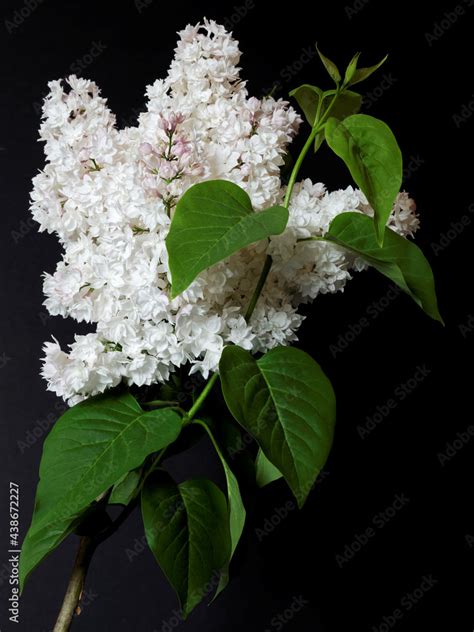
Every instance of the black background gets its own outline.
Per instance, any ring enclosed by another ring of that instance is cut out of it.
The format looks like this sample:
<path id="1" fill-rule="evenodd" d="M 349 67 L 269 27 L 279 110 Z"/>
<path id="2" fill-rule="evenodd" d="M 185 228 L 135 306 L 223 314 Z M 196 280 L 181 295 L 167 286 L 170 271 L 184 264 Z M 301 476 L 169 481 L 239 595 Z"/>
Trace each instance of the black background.
<path id="1" fill-rule="evenodd" d="M 78 329 L 75 322 L 46 317 L 42 304 L 41 271 L 54 271 L 60 250 L 53 236 L 39 235 L 27 212 L 31 177 L 43 166 L 42 145 L 36 142 L 40 106 L 48 81 L 76 72 L 97 81 L 122 126 L 132 124 L 144 106 L 144 87 L 166 72 L 176 40 L 175 31 L 206 16 L 231 25 L 244 53 L 241 64 L 252 95 L 261 96 L 277 81 L 280 97 L 304 81 L 330 88 L 328 77 L 311 51 L 316 39 L 327 54 L 343 66 L 358 49 L 369 66 L 389 51 L 390 59 L 379 73 L 359 87 L 368 94 L 365 111 L 388 122 L 399 140 L 406 162 L 405 186 L 416 199 L 423 224 L 416 238 L 433 265 L 445 328 L 432 322 L 404 295 L 391 300 L 385 279 L 371 272 L 357 275 L 342 294 L 322 297 L 309 310 L 299 341 L 322 365 L 335 385 L 339 408 L 335 444 L 324 475 L 301 512 L 290 508 L 291 495 L 280 482 L 250 497 L 247 528 L 233 567 L 234 579 L 216 603 L 198 608 L 186 623 L 178 622 L 175 598 L 148 550 L 127 561 L 127 551 L 143 536 L 138 513 L 96 553 L 88 578 L 88 599 L 72 630 L 166 632 L 170 630 L 322 631 L 429 630 L 434 627 L 455 632 L 474 630 L 472 571 L 474 524 L 471 514 L 473 436 L 470 440 L 472 378 L 471 354 L 466 350 L 474 335 L 471 260 L 474 213 L 471 110 L 474 106 L 471 47 L 474 9 L 469 2 L 449 0 L 441 4 L 368 0 L 320 3 L 280 4 L 237 0 L 233 3 L 135 1 L 95 2 L 16 0 L 2 3 L 0 149 L 2 240 L 2 294 L 0 359 L 2 431 L 0 541 L 0 630 L 51 631 L 71 566 L 76 543 L 72 537 L 33 574 L 21 601 L 21 623 L 8 623 L 8 588 L 5 579 L 8 543 L 8 482 L 21 485 L 21 528 L 24 536 L 30 518 L 45 426 L 59 414 L 59 405 L 39 376 L 41 344 L 55 334 L 66 345 Z M 306 163 L 305 174 L 336 188 L 351 183 L 344 169 L 325 151 Z M 219 468 L 205 440 L 171 467 L 181 476 L 206 470 L 218 477 Z M 392 397 L 397 406 L 362 440 L 359 430 Z M 375 534 L 348 560 L 340 558 L 364 531 L 372 525 Z M 390 518 L 380 518 L 399 494 L 408 499 Z M 414 594 L 426 575 L 436 581 L 428 591 Z M 341 338 L 353 338 L 340 353 L 333 349 Z M 356 324 L 365 316 L 370 325 L 354 335 Z M 299 612 L 289 612 L 298 597 L 306 603 Z M 414 384 L 417 367 L 426 367 L 425 377 Z M 406 384 L 409 393 L 402 402 L 397 395 Z M 389 619 L 397 607 L 403 615 L 400 620 Z"/>

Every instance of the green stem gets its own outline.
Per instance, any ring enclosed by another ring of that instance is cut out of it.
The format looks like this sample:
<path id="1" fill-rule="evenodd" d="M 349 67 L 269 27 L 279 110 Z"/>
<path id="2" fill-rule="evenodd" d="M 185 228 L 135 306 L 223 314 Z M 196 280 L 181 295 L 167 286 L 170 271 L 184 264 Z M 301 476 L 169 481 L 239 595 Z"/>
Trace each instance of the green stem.
<path id="1" fill-rule="evenodd" d="M 320 111 L 321 99 L 319 104 L 315 122 L 310 135 L 307 140 L 293 168 L 289 181 L 284 201 L 284 207 L 288 209 L 294 186 L 302 164 L 307 154 L 313 143 L 316 136 L 322 129 L 339 94 L 339 91 L 336 91 L 328 107 L 320 119 Z"/>
<path id="2" fill-rule="evenodd" d="M 197 419 L 192 422 L 192 423 L 196 425 L 199 425 L 204 428 L 210 439 L 216 451 L 216 452 L 222 461 L 225 461 L 224 457 L 219 446 L 208 425 L 204 422 L 201 420 Z"/>
<path id="3" fill-rule="evenodd" d="M 152 461 L 149 467 L 145 471 L 141 478 L 140 482 L 135 490 L 134 501 L 139 495 L 142 490 L 147 478 L 158 465 L 162 460 L 168 446 L 163 447 Z"/>
<path id="4" fill-rule="evenodd" d="M 209 380 L 189 411 L 186 416 L 187 423 L 189 423 L 193 418 L 202 406 L 205 400 L 209 394 L 219 377 L 218 373 L 214 373 Z"/>
<path id="5" fill-rule="evenodd" d="M 320 118 L 320 107 L 318 107 L 317 118 L 310 135 L 307 140 L 292 170 L 289 181 L 284 201 L 284 206 L 288 209 L 294 186 L 302 164 L 316 136 L 322 129 L 339 94 L 337 90 L 329 105 Z M 272 260 L 270 255 L 267 255 L 260 275 L 246 311 L 245 316 L 246 321 L 249 322 L 256 306 L 272 266 Z M 214 373 L 207 384 L 186 416 L 187 424 L 191 421 L 203 404 L 219 377 L 217 373 Z"/>
<path id="6" fill-rule="evenodd" d="M 320 131 L 316 125 L 312 130 L 312 131 L 305 144 L 293 168 L 288 184 L 287 190 L 285 195 L 284 202 L 283 206 L 288 209 L 291 198 L 294 186 L 302 164 L 308 152 L 314 141 L 316 134 Z"/>
<path id="7" fill-rule="evenodd" d="M 263 268 L 257 283 L 256 287 L 252 296 L 245 314 L 245 320 L 249 322 L 257 303 L 270 270 L 272 265 L 272 259 L 270 255 L 266 255 L 266 256 Z"/>
<path id="8" fill-rule="evenodd" d="M 103 533 L 93 538 L 82 538 L 66 597 L 54 630 L 60 632 L 68 632 L 73 614 L 79 600 L 83 588 L 88 565 L 94 549 L 97 545 L 115 532 L 135 508 L 138 502 L 139 496 L 147 478 L 163 458 L 166 448 L 163 448 L 153 460 L 143 475 L 140 482 L 135 491 L 135 496 L 110 527 Z M 328 117 L 334 103 L 339 95 L 338 90 L 320 120 L 321 103 L 319 104 L 315 124 L 293 168 L 288 185 L 283 205 L 288 208 L 300 168 L 316 136 L 322 129 Z M 245 315 L 246 322 L 250 320 L 272 266 L 272 258 L 267 255 L 259 278 Z M 218 373 L 214 373 L 209 380 L 189 411 L 184 417 L 184 425 L 191 423 L 196 414 L 201 408 L 219 377 Z M 210 430 L 206 424 L 198 419 L 192 423 L 198 424 L 205 428 L 218 454 L 222 457 L 221 451 Z M 159 406 L 175 402 L 167 402 L 160 400 L 155 400 L 144 405 Z M 172 145 L 172 138 L 169 138 L 168 154 Z M 179 407 L 174 407 L 183 412 Z"/>
<path id="9" fill-rule="evenodd" d="M 139 501 L 140 494 L 148 477 L 156 468 L 163 458 L 167 447 L 166 447 L 161 450 L 151 462 L 148 468 L 142 474 L 140 481 L 135 489 L 133 497 L 128 504 L 110 526 L 103 533 L 98 536 L 97 541 L 101 542 L 108 538 L 119 529 L 119 528 L 133 511 L 137 505 Z"/>
<path id="10" fill-rule="evenodd" d="M 285 195 L 283 206 L 288 209 L 295 184 L 302 164 L 309 150 L 313 144 L 316 135 L 320 132 L 337 97 L 339 93 L 336 93 L 330 104 L 322 117 L 319 120 L 321 101 L 318 107 L 318 111 L 316 117 L 317 122 L 314 126 L 292 170 Z M 272 260 L 269 254 L 267 255 L 259 278 L 255 289 L 247 309 L 245 316 L 246 321 L 249 322 L 272 266 Z"/>

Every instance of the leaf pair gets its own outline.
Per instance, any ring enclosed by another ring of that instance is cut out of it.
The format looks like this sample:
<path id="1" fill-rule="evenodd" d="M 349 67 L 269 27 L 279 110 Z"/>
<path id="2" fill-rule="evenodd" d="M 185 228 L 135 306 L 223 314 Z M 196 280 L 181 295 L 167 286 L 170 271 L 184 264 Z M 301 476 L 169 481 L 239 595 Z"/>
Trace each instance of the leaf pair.
<path id="1" fill-rule="evenodd" d="M 324 127 L 324 131 L 318 132 L 315 137 L 315 151 L 319 148 L 325 138 L 329 147 L 342 159 L 348 168 L 354 181 L 364 193 L 373 209 L 375 230 L 379 245 L 383 243 L 384 229 L 393 207 L 393 203 L 401 188 L 403 172 L 401 151 L 393 134 L 388 126 L 380 120 L 364 114 L 353 114 L 359 110 L 361 103 L 361 96 L 355 92 L 345 91 L 339 94 L 333 90 L 324 93 L 314 86 L 303 85 L 289 93 L 295 97 L 302 108 L 308 121 L 313 126 L 316 122 L 316 116 L 322 100 L 322 112 L 332 101 L 331 114 Z"/>
<path id="2" fill-rule="evenodd" d="M 149 455 L 173 443 L 181 433 L 182 419 L 173 409 L 162 409 L 145 412 L 130 393 L 92 398 L 68 410 L 57 422 L 45 441 L 33 519 L 23 544 L 20 565 L 21 589 L 34 568 L 82 523 L 98 497 L 112 488 L 108 503 L 127 505 L 135 498 L 139 489 L 142 474 L 139 467 Z M 245 512 L 236 478 L 227 464 L 206 424 L 200 422 L 209 433 L 223 463 L 228 487 L 228 501 L 219 488 L 210 481 L 197 478 L 177 485 L 165 472 L 155 472 L 144 481 L 142 512 L 148 543 L 181 600 L 184 614 L 188 614 L 207 593 L 223 590 L 227 582 L 229 563 L 242 533 L 245 520 Z"/>
<path id="3" fill-rule="evenodd" d="M 92 398 L 68 410 L 55 425 L 45 441 L 40 468 L 40 480 L 38 486 L 32 523 L 22 546 L 20 569 L 21 589 L 34 568 L 72 532 L 95 500 L 129 472 L 140 465 L 148 455 L 165 447 L 177 439 L 182 427 L 181 419 L 175 411 L 167 409 L 145 412 L 132 395 L 125 393 L 119 396 L 109 395 Z"/>
<path id="4" fill-rule="evenodd" d="M 220 364 L 221 383 L 226 402 L 235 419 L 255 438 L 261 448 L 257 469 L 262 486 L 283 474 L 301 507 L 327 459 L 332 442 L 335 419 L 335 398 L 331 384 L 316 362 L 305 353 L 296 349 L 282 347 L 272 350 L 256 361 L 249 352 L 235 346 L 225 347 Z M 202 426 L 208 434 L 222 462 L 226 479 L 228 500 L 211 481 L 196 479 L 177 484 L 164 472 L 153 473 L 146 481 L 142 496 L 142 512 L 147 540 L 157 560 L 179 597 L 186 616 L 207 594 L 220 592 L 227 584 L 229 563 L 241 536 L 245 520 L 245 512 L 237 480 L 226 461 L 208 425 L 200 420 L 193 422 Z"/>
<path id="5" fill-rule="evenodd" d="M 360 53 L 356 53 L 347 66 L 344 77 L 343 86 L 345 87 L 356 84 L 366 79 L 376 71 L 386 60 L 388 56 L 387 54 L 380 62 L 370 67 L 360 68 L 357 67 Z M 317 52 L 326 70 L 335 83 L 339 85 L 342 79 L 341 74 L 336 64 L 326 56 L 321 53 L 317 45 L 316 46 Z"/>
<path id="6" fill-rule="evenodd" d="M 346 164 L 355 182 L 364 193 L 374 211 L 374 225 L 378 242 L 382 246 L 385 226 L 402 183 L 402 156 L 394 135 L 386 124 L 374 117 L 358 114 L 362 101 L 361 94 L 348 90 L 349 86 L 356 84 L 367 78 L 383 64 L 386 57 L 377 64 L 368 68 L 357 68 L 359 53 L 354 56 L 348 65 L 341 85 L 342 78 L 337 66 L 317 49 L 320 57 L 328 73 L 336 83 L 338 89 L 322 92 L 318 87 L 305 84 L 290 92 L 290 96 L 295 96 L 309 123 L 315 130 L 315 152 L 325 139 L 330 147 Z M 314 127 L 324 121 L 324 133 Z"/>
<path id="7" fill-rule="evenodd" d="M 303 111 L 308 122 L 312 127 L 315 126 L 329 107 L 331 106 L 330 113 L 332 118 L 341 121 L 360 110 L 362 99 L 361 95 L 355 92 L 348 90 L 341 92 L 334 90 L 321 91 L 318 87 L 307 84 L 305 84 L 293 90 L 289 94 L 295 98 Z M 316 152 L 324 141 L 324 131 L 320 131 L 315 137 L 314 149 Z"/>
<path id="8" fill-rule="evenodd" d="M 400 190 L 403 172 L 402 165 L 402 155 L 394 135 L 386 124 L 378 119 L 367 115 L 357 114 L 340 121 L 331 117 L 326 124 L 325 133 L 327 143 L 336 154 L 344 161 L 356 183 L 366 196 L 369 203 L 374 210 L 374 220 L 376 237 L 379 245 L 383 244 L 384 233 L 385 227 L 392 210 L 394 201 Z"/>
<path id="9" fill-rule="evenodd" d="M 257 441 L 264 455 L 258 458 L 257 472 L 262 485 L 278 477 L 280 473 L 284 476 L 297 500 L 299 506 L 303 505 L 319 473 L 326 462 L 332 442 L 335 420 L 335 397 L 331 384 L 319 366 L 309 355 L 298 349 L 283 347 L 273 349 L 256 361 L 249 352 L 235 346 L 231 346 L 224 349 L 219 368 L 223 392 L 228 407 L 234 417 Z"/>

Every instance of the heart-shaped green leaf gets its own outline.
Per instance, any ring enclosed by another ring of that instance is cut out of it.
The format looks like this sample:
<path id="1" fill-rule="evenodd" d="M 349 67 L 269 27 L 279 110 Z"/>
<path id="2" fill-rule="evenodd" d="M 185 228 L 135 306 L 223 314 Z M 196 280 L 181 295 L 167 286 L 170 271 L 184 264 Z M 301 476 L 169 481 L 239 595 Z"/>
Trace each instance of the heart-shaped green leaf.
<path id="1" fill-rule="evenodd" d="M 256 361 L 249 352 L 235 346 L 224 348 L 220 364 L 221 382 L 226 403 L 235 418 L 258 442 L 266 457 L 285 477 L 297 500 L 298 504 L 302 506 L 326 460 L 332 443 L 335 419 L 335 398 L 331 384 L 317 363 L 307 354 L 300 350 L 288 347 L 275 348 Z"/>
<path id="2" fill-rule="evenodd" d="M 421 251 L 416 244 L 386 228 L 383 247 L 379 247 L 372 228 L 372 222 L 370 218 L 362 213 L 350 212 L 338 215 L 332 222 L 325 239 L 348 249 L 359 256 L 365 261 L 394 282 L 405 292 L 433 319 L 443 322 L 438 310 L 433 274 L 430 265 Z"/>
<path id="3" fill-rule="evenodd" d="M 218 586 L 222 569 L 226 568 L 230 557 L 231 545 L 227 502 L 224 495 L 213 482 L 203 479 L 192 479 L 177 485 L 165 472 L 155 472 L 147 478 L 142 494 L 142 513 L 147 541 L 157 561 L 179 597 L 184 615 L 187 616 L 198 603 Z"/>
<path id="4" fill-rule="evenodd" d="M 379 244 L 383 244 L 384 230 L 385 226 L 392 209 L 394 201 L 400 190 L 402 179 L 402 156 L 395 138 L 389 127 L 383 122 L 371 116 L 360 114 L 355 114 L 341 121 L 334 118 L 329 119 L 325 127 L 326 140 L 333 151 L 344 161 L 356 183 L 365 194 L 374 211 L 375 230 Z"/>
<path id="5" fill-rule="evenodd" d="M 101 396 L 89 399 L 71 408 L 58 420 L 45 441 L 40 468 L 40 477 L 32 522 L 22 546 L 20 566 L 20 579 L 22 588 L 31 571 L 75 529 L 81 516 L 99 496 L 118 481 L 126 472 L 139 466 L 148 455 L 172 443 L 179 435 L 182 423 L 178 414 L 170 408 L 145 412 L 132 395 L 126 393 L 119 396 Z"/>
<path id="6" fill-rule="evenodd" d="M 222 180 L 215 180 L 199 183 L 189 188 L 177 204 L 166 241 L 172 280 L 172 296 L 176 297 L 189 286 L 199 273 L 243 248 L 259 240 L 284 232 L 288 219 L 288 210 L 280 205 L 258 212 L 254 211 L 248 194 L 234 183 Z"/>

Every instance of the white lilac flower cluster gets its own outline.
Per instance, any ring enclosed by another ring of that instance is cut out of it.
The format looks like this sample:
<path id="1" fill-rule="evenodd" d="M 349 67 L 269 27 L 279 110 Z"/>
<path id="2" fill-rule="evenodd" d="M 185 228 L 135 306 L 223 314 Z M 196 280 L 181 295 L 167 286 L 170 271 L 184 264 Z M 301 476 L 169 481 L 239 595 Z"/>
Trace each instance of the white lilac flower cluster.
<path id="1" fill-rule="evenodd" d="M 297 132 L 301 118 L 284 100 L 249 98 L 245 83 L 240 78 L 238 43 L 216 22 L 208 21 L 182 31 L 167 78 L 147 87 L 148 106 L 136 126 L 120 130 L 94 82 L 74 77 L 49 83 L 50 92 L 45 100 L 40 137 L 45 142 L 46 166 L 34 179 L 31 210 L 41 229 L 56 233 L 65 251 L 54 274 L 44 274 L 45 305 L 50 313 L 95 324 L 95 333 L 76 336 L 67 353 L 55 342 L 46 342 L 43 374 L 51 390 L 72 403 L 125 381 L 139 386 L 167 380 L 171 372 L 185 363 L 205 376 L 216 369 L 224 344 L 233 343 L 257 352 L 292 342 L 303 319 L 297 312 L 298 304 L 314 299 L 320 293 L 340 291 L 359 264 L 336 246 L 320 242 L 296 242 L 299 238 L 323 234 L 336 214 L 346 211 L 372 212 L 361 192 L 352 188 L 329 193 L 324 186 L 306 180 L 296 185 L 291 203 L 289 224 L 284 234 L 264 243 L 253 245 L 206 271 L 180 297 L 170 300 L 170 278 L 165 240 L 174 208 L 181 195 L 194 183 L 209 179 L 227 179 L 246 189 L 257 211 L 281 201 L 285 192 L 279 177 L 287 146 Z M 418 225 L 413 201 L 402 192 L 396 202 L 389 225 L 402 235 L 411 234 Z M 262 267 L 267 246 L 275 263 L 249 325 L 243 315 Z"/>

